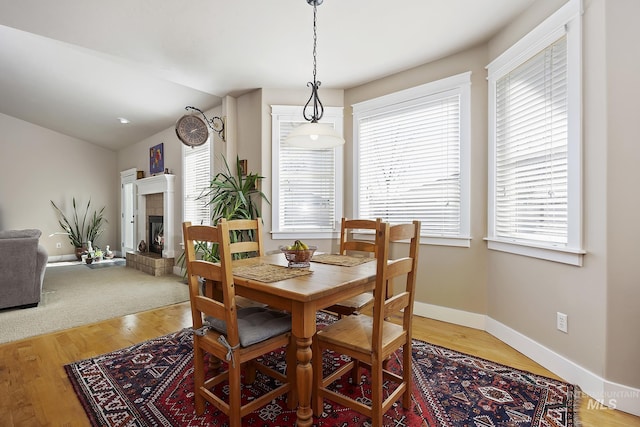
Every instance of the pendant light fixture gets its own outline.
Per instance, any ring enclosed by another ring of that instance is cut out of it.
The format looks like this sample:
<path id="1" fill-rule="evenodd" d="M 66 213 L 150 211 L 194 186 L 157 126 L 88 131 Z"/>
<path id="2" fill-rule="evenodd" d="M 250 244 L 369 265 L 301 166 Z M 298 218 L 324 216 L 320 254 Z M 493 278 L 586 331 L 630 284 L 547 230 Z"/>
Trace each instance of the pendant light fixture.
<path id="1" fill-rule="evenodd" d="M 284 142 L 290 145 L 310 149 L 320 149 L 331 148 L 345 144 L 344 139 L 334 128 L 327 124 L 322 124 L 317 122 L 322 118 L 324 112 L 324 108 L 318 96 L 318 90 L 321 84 L 316 78 L 316 67 L 317 63 L 316 59 L 317 49 L 317 7 L 323 3 L 323 0 L 306 0 L 308 4 L 313 6 L 313 81 L 307 83 L 307 87 L 311 87 L 311 95 L 304 107 L 303 112 L 304 119 L 310 122 L 297 127 L 290 132 Z M 306 112 L 310 107 L 313 111 L 312 116 Z"/>

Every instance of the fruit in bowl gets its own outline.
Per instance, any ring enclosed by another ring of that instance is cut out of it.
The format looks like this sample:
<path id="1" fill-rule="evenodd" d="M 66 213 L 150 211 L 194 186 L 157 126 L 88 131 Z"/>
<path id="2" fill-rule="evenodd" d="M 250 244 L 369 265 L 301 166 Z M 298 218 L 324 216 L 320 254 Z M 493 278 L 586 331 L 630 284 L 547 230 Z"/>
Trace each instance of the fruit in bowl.
<path id="1" fill-rule="evenodd" d="M 300 240 L 296 240 L 293 245 L 287 246 L 281 246 L 280 249 L 284 253 L 285 257 L 289 263 L 289 267 L 309 267 L 311 259 L 313 255 L 317 248 L 316 246 L 309 246 Z"/>

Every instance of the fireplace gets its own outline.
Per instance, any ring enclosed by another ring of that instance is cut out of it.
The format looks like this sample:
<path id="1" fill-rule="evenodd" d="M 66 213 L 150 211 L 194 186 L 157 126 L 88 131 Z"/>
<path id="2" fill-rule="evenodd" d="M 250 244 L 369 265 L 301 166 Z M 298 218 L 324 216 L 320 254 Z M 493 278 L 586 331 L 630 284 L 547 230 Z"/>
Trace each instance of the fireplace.
<path id="1" fill-rule="evenodd" d="M 147 228 L 150 222 L 147 215 L 163 216 L 163 235 L 164 239 L 161 257 L 170 259 L 175 257 L 175 241 L 176 237 L 175 233 L 174 198 L 174 187 L 175 175 L 166 174 L 163 174 L 136 180 L 137 202 L 137 214 L 141 220 L 136 224 L 137 234 L 137 242 L 143 240 L 148 243 L 147 247 L 150 248 L 154 240 L 154 236 L 150 234 L 151 227 Z M 161 201 L 151 200 L 147 201 L 148 197 L 158 194 Z"/>
<path id="2" fill-rule="evenodd" d="M 164 229 L 163 216 L 149 215 L 149 221 L 148 228 L 149 232 L 148 241 L 149 243 L 148 247 L 150 252 L 161 254 L 163 250 L 164 246 Z"/>

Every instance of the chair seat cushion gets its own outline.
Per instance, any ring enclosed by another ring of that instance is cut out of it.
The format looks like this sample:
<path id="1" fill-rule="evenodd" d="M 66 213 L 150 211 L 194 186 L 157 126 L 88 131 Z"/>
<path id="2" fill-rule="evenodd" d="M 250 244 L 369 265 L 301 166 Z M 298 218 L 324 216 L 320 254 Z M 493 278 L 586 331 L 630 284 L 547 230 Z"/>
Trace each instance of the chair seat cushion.
<path id="1" fill-rule="evenodd" d="M 246 307 L 237 310 L 238 325 L 240 345 L 243 347 L 247 347 L 291 330 L 291 316 L 287 313 L 266 308 L 260 307 Z M 226 334 L 226 321 L 216 318 L 207 316 L 204 321 L 213 329 L 221 333 Z"/>

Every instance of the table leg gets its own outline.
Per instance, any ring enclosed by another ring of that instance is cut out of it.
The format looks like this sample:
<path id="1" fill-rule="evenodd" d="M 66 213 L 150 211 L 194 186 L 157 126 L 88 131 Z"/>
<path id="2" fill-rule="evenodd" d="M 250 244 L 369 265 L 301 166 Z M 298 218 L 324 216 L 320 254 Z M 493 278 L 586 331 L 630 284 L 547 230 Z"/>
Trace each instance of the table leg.
<path id="1" fill-rule="evenodd" d="M 310 362 L 312 357 L 312 352 L 311 348 L 312 338 L 296 338 L 297 349 L 296 353 L 297 359 L 297 368 L 296 368 L 298 396 L 297 423 L 297 427 L 308 427 L 312 425 L 312 412 L 311 405 L 312 383 L 312 366 Z"/>

